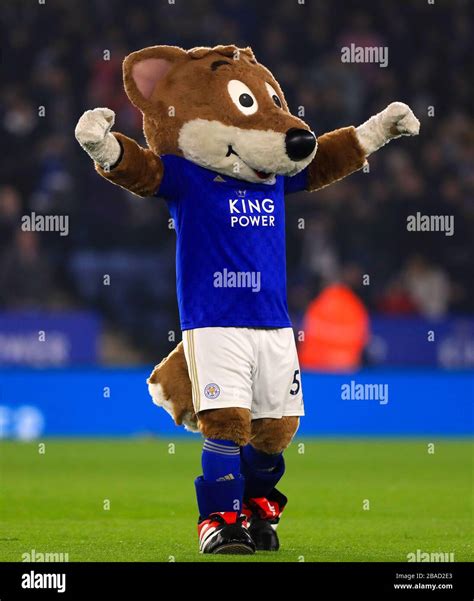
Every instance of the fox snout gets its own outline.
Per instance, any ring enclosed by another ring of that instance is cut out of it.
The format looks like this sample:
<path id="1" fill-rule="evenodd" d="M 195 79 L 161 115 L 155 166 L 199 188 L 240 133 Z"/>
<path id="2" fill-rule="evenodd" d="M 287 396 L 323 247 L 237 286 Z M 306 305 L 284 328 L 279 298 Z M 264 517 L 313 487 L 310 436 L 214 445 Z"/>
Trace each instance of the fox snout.
<path id="1" fill-rule="evenodd" d="M 286 133 L 285 142 L 286 152 L 289 158 L 294 161 L 299 161 L 307 158 L 314 150 L 316 146 L 316 139 L 314 134 L 308 130 L 296 128 L 292 128 Z"/>
<path id="2" fill-rule="evenodd" d="M 292 127 L 282 132 L 267 129 L 245 128 L 228 125 L 216 120 L 195 119 L 185 123 L 179 132 L 179 146 L 185 157 L 200 165 L 230 176 L 252 182 L 264 181 L 271 183 L 276 174 L 292 176 L 304 169 L 315 156 L 317 145 L 316 137 L 311 131 L 296 127 Z"/>
<path id="3" fill-rule="evenodd" d="M 216 120 L 194 119 L 185 123 L 179 132 L 179 146 L 185 157 L 200 165 L 230 176 L 252 182 L 272 182 L 275 174 L 292 176 L 304 169 L 314 157 L 317 147 L 316 137 L 311 131 L 300 128 L 291 127 L 284 132 L 280 132 L 268 129 L 244 128 L 224 124 Z"/>

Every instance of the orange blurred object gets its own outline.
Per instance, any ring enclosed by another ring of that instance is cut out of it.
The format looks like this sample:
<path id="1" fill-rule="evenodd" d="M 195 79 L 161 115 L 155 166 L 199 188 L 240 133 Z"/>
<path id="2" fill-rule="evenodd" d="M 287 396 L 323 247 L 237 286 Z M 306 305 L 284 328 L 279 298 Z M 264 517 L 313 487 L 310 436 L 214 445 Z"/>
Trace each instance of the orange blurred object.
<path id="1" fill-rule="evenodd" d="M 369 316 L 364 304 L 352 290 L 343 284 L 336 284 L 327 287 L 308 307 L 304 320 L 304 329 L 305 337 L 299 346 L 299 360 L 302 368 L 329 371 L 343 371 L 356 369 L 361 366 L 362 353 L 369 337 Z"/>

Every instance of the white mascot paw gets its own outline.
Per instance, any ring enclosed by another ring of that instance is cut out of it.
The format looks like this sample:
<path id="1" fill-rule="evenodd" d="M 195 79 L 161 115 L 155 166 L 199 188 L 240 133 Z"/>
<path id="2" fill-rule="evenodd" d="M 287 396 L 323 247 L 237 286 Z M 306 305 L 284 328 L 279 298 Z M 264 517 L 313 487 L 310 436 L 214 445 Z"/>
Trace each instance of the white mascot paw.
<path id="1" fill-rule="evenodd" d="M 105 108 L 98 108 L 86 111 L 80 118 L 75 129 L 75 136 L 82 147 L 91 148 L 98 144 L 102 143 L 113 125 L 115 120 L 115 114 L 111 109 Z"/>
<path id="2" fill-rule="evenodd" d="M 375 115 L 356 129 L 356 133 L 360 144 L 367 157 L 368 156 L 383 146 L 392 139 L 405 135 L 418 135 L 420 128 L 420 123 L 413 113 L 409 106 L 400 102 L 394 102 L 389 105 L 381 112 Z"/>
<path id="3" fill-rule="evenodd" d="M 393 102 L 385 110 L 384 120 L 391 137 L 398 137 L 403 135 L 408 136 L 418 135 L 420 130 L 420 121 L 415 116 L 409 106 L 404 103 L 398 102 Z"/>
<path id="4" fill-rule="evenodd" d="M 75 129 L 75 136 L 81 146 L 91 157 L 96 162 L 103 167 L 112 165 L 117 162 L 120 156 L 121 150 L 119 142 L 110 132 L 115 120 L 115 114 L 111 109 L 105 108 L 97 108 L 95 109 L 86 111 L 80 118 Z"/>

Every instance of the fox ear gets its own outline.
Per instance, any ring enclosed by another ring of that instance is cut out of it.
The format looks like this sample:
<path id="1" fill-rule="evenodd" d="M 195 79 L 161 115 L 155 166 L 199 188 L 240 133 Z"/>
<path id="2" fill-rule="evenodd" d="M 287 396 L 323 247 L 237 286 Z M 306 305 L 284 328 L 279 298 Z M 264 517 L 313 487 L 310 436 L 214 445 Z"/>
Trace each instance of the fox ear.
<path id="1" fill-rule="evenodd" d="M 127 56 L 123 63 L 123 75 L 125 90 L 131 102 L 143 112 L 152 106 L 151 99 L 153 93 L 160 81 L 163 80 L 174 65 L 186 59 L 186 53 L 182 48 L 171 46 L 153 46 L 132 53 Z"/>

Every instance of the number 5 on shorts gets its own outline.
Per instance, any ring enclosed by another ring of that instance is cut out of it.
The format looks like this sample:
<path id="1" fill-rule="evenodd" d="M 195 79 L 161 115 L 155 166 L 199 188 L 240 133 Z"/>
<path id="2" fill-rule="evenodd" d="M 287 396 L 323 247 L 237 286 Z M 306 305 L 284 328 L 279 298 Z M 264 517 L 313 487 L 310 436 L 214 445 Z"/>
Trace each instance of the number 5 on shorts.
<path id="1" fill-rule="evenodd" d="M 295 385 L 295 388 L 291 389 L 290 390 L 290 394 L 294 396 L 298 394 L 301 386 L 299 378 L 300 371 L 298 368 L 294 373 L 293 382 L 292 380 L 292 385 Z"/>

